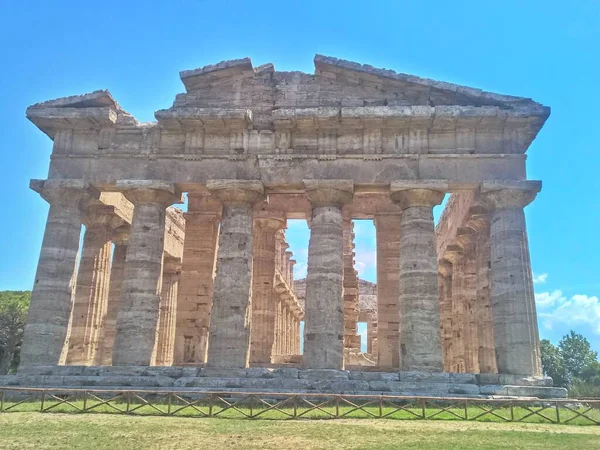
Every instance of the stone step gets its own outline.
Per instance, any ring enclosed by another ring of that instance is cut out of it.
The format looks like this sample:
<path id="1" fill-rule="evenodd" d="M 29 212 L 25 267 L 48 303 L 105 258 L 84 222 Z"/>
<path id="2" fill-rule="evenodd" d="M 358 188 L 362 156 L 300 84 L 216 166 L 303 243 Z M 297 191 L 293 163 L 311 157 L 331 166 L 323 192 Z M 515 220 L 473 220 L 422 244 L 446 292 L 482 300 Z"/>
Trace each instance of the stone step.
<path id="1" fill-rule="evenodd" d="M 332 377 L 325 379 L 314 374 L 300 378 L 282 377 L 270 378 L 195 376 L 174 378 L 163 375 L 152 375 L 101 373 L 97 375 L 42 375 L 22 374 L 0 377 L 0 386 L 108 389 L 164 389 L 176 390 L 185 389 L 200 391 L 314 393 L 335 394 L 346 394 L 367 393 L 371 395 L 391 395 L 465 397 L 493 396 L 555 398 L 564 398 L 567 392 L 562 388 L 554 388 L 542 386 L 480 385 L 470 382 L 472 378 L 464 377 L 459 380 L 452 377 L 439 377 L 434 381 L 401 381 L 393 379 L 376 379 L 372 380 L 350 379 Z M 59 372 L 69 372 L 62 368 Z"/>

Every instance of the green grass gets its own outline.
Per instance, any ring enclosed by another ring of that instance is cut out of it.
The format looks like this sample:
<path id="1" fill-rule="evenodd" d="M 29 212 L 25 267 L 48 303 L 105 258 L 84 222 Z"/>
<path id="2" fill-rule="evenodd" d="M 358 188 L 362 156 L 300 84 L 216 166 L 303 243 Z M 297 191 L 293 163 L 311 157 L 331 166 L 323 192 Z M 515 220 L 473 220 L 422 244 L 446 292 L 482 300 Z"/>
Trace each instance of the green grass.
<path id="1" fill-rule="evenodd" d="M 124 400 L 112 401 L 111 406 L 92 399 L 86 400 L 85 405 L 89 411 L 81 413 L 85 403 L 81 400 L 73 400 L 68 403 L 60 403 L 51 398 L 44 401 L 44 408 L 48 413 L 102 414 L 123 414 L 129 406 L 130 415 L 150 416 L 171 415 L 177 417 L 202 418 L 211 415 L 218 418 L 235 419 L 243 419 L 250 415 L 254 416 L 254 420 L 281 420 L 297 418 L 310 419 L 329 419 L 336 415 L 349 419 L 374 419 L 380 415 L 379 406 L 375 404 L 365 406 L 362 410 L 342 403 L 336 407 L 332 402 L 317 409 L 310 410 L 309 406 L 300 402 L 294 411 L 291 402 L 276 409 L 270 409 L 256 400 L 251 408 L 246 404 L 227 409 L 226 404 L 215 401 L 210 408 L 207 403 L 194 404 L 193 407 L 172 399 L 170 405 L 164 400 L 158 400 L 149 405 L 133 400 L 128 405 Z M 470 406 L 465 411 L 464 407 L 457 406 L 445 411 L 439 406 L 428 404 L 424 414 L 429 420 L 462 421 L 466 416 L 469 421 L 502 423 L 521 420 L 527 423 L 550 424 L 554 422 L 566 422 L 570 425 L 595 425 L 594 421 L 600 423 L 600 407 L 589 411 L 584 407 L 573 410 L 562 407 L 557 410 L 554 406 L 544 409 L 540 406 L 532 406 L 528 408 L 517 406 L 499 408 L 489 415 L 483 408 L 490 410 L 491 405 L 481 404 L 482 408 Z M 422 420 L 422 407 L 413 404 L 401 410 L 385 403 L 381 409 L 381 414 L 387 420 Z M 4 401 L 3 405 L 4 415 L 20 412 L 40 412 L 40 402 L 32 402 L 16 403 Z M 584 413 L 593 420 L 577 414 Z"/>
<path id="2" fill-rule="evenodd" d="M 324 448 L 347 449 L 390 449 L 394 448 L 413 449 L 476 449 L 485 448 L 512 449 L 542 449 L 546 450 L 569 448 L 581 449 L 596 448 L 600 439 L 600 427 L 584 427 L 561 425 L 468 422 L 462 421 L 405 421 L 356 419 L 304 421 L 300 420 L 221 420 L 213 418 L 201 419 L 178 417 L 146 417 L 103 414 L 45 414 L 28 412 L 0 414 L 0 449 L 119 449 L 207 449 L 232 448 L 255 449 L 319 449 Z"/>

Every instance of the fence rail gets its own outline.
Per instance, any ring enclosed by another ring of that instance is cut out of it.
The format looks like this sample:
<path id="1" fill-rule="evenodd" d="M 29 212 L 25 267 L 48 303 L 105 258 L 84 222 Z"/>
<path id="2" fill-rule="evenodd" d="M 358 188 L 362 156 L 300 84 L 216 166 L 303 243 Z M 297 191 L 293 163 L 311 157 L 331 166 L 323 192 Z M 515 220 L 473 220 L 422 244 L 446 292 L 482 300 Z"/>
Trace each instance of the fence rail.
<path id="1" fill-rule="evenodd" d="M 143 390 L 66 389 L 0 387 L 0 413 L 37 411 L 41 412 L 80 413 L 98 413 L 142 415 L 260 419 L 333 419 L 348 418 L 485 421 L 590 425 L 600 425 L 600 399 L 558 400 L 500 399 L 396 396 L 392 395 L 365 395 L 250 392 L 218 392 Z"/>

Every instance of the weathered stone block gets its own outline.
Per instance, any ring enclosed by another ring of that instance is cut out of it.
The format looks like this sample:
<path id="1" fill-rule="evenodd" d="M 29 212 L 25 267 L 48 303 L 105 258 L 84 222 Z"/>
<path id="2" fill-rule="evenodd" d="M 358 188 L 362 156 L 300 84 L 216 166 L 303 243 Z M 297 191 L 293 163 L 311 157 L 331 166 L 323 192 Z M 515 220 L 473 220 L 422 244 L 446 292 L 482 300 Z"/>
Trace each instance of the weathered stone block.
<path id="1" fill-rule="evenodd" d="M 274 377 L 272 369 L 255 367 L 257 368 L 249 368 L 245 369 L 247 378 L 272 378 Z"/>
<path id="2" fill-rule="evenodd" d="M 325 380 L 315 381 L 317 380 L 311 382 L 311 388 L 319 392 L 324 393 L 332 392 L 335 393 L 351 393 L 359 391 L 365 391 L 369 390 L 369 381 L 353 380 Z"/>
<path id="3" fill-rule="evenodd" d="M 530 397 L 547 398 L 545 399 L 556 398 L 567 398 L 567 391 L 565 388 L 553 387 L 527 386 L 506 386 L 506 391 L 508 396 Z"/>
<path id="4" fill-rule="evenodd" d="M 371 372 L 349 371 L 349 379 L 352 380 L 378 381 L 380 380 L 387 381 L 399 381 L 398 373 L 394 372 Z"/>
<path id="5" fill-rule="evenodd" d="M 142 375 L 157 376 L 161 376 L 173 378 L 179 378 L 183 375 L 182 368 L 178 367 L 171 367 L 165 366 L 167 367 L 149 367 L 145 369 L 142 373 Z"/>
<path id="6" fill-rule="evenodd" d="M 468 373 L 450 373 L 450 383 L 455 384 L 477 384 L 477 378 L 476 374 Z"/>
<path id="7" fill-rule="evenodd" d="M 476 375 L 478 384 L 483 385 L 494 385 L 501 384 L 500 379 L 500 374 L 490 373 L 481 373 Z"/>
<path id="8" fill-rule="evenodd" d="M 99 367 L 85 367 L 81 375 L 88 376 L 107 376 L 111 375 L 118 376 L 116 375 L 131 376 L 141 376 L 146 372 L 147 367 L 135 366 L 103 366 Z"/>
<path id="9" fill-rule="evenodd" d="M 479 388 L 480 394 L 485 395 L 501 395 L 503 396 L 508 395 L 507 390 L 505 385 L 493 384 L 487 384 L 485 385 L 481 385 Z"/>
<path id="10" fill-rule="evenodd" d="M 450 373 L 435 372 L 415 371 L 403 371 L 398 373 L 398 378 L 400 381 L 411 382 L 436 383 L 450 383 Z"/>
<path id="11" fill-rule="evenodd" d="M 199 376 L 204 377 L 230 378 L 246 378 L 246 369 L 224 368 L 212 367 L 208 368 L 209 367 L 201 369 Z"/>
<path id="12" fill-rule="evenodd" d="M 461 395 L 472 396 L 480 394 L 480 387 L 475 384 L 457 384 L 455 385 L 450 385 L 447 390 L 448 394 Z"/>
<path id="13" fill-rule="evenodd" d="M 287 378 L 298 379 L 299 377 L 299 369 L 293 368 L 277 368 L 272 371 L 273 378 Z"/>
<path id="14" fill-rule="evenodd" d="M 194 377 L 199 376 L 200 370 L 200 368 L 196 367 L 183 367 L 182 370 L 181 376 L 184 377 Z"/>
<path id="15" fill-rule="evenodd" d="M 332 369 L 304 369 L 299 372 L 299 378 L 302 379 L 332 380 L 349 380 L 349 372 L 347 371 Z"/>
<path id="16" fill-rule="evenodd" d="M 21 377 L 17 375 L 2 375 L 4 376 L 0 376 L 0 386 L 6 386 L 4 387 L 13 386 L 17 386 L 19 385 L 19 381 Z"/>

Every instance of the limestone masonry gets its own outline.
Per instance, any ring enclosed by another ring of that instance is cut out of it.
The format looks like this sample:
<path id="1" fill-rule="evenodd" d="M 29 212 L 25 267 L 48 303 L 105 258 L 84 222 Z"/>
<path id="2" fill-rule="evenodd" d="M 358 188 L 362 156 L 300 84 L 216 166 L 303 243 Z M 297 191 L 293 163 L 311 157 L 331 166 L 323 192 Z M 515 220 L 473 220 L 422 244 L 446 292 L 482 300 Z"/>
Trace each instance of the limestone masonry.
<path id="1" fill-rule="evenodd" d="M 247 57 L 179 73 L 186 92 L 177 96 L 171 108 L 155 111 L 156 122 L 142 123 L 123 110 L 107 90 L 38 103 L 27 108 L 27 117 L 54 142 L 47 180 L 31 180 L 31 185 L 50 205 L 22 348 L 19 375 L 0 378 L 0 384 L 47 386 L 150 386 L 229 390 L 416 393 L 438 395 L 501 395 L 561 397 L 565 390 L 551 388 L 551 380 L 542 377 L 524 208 L 537 196 L 542 183 L 526 179 L 526 152 L 549 115 L 550 109 L 526 98 L 496 94 L 316 55 L 314 74 L 275 71 L 273 64 L 254 67 Z M 377 232 L 377 285 L 359 282 L 354 265 L 354 219 L 373 219 Z M 293 279 L 294 258 L 284 237 L 287 219 L 306 219 L 311 229 L 306 280 L 301 283 Z M 434 228 L 432 209 L 451 193 L 440 223 Z M 367 352 L 362 352 L 357 322 L 367 322 Z M 175 208 L 187 193 L 187 213 Z M 82 224 L 86 231 L 80 249 Z"/>

